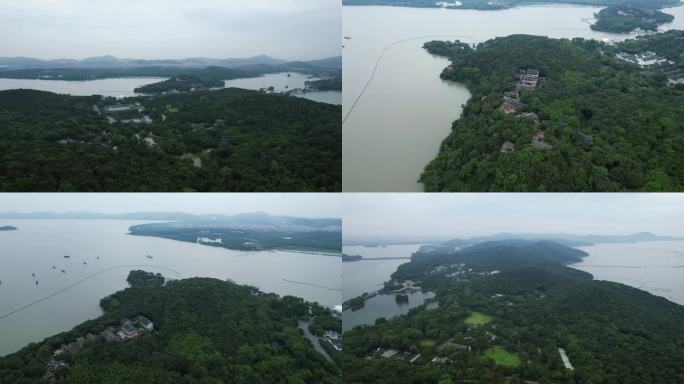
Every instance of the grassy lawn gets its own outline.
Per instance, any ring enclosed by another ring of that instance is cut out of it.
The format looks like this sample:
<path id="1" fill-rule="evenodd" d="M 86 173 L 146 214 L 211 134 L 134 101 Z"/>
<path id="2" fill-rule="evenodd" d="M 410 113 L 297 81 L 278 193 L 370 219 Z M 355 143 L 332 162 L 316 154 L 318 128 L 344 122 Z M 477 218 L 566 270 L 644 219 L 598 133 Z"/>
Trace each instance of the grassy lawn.
<path id="1" fill-rule="evenodd" d="M 492 317 L 482 313 L 476 312 L 472 312 L 470 316 L 469 317 L 465 319 L 465 323 L 469 325 L 481 325 L 489 323 L 493 318 Z"/>
<path id="2" fill-rule="evenodd" d="M 430 348 L 434 346 L 435 345 L 435 341 L 433 340 L 428 339 L 420 341 L 420 345 L 421 347 Z"/>
<path id="3" fill-rule="evenodd" d="M 485 356 L 489 358 L 494 359 L 497 364 L 508 367 L 516 367 L 520 364 L 520 360 L 519 356 L 513 353 L 508 352 L 504 349 L 499 347 L 494 347 L 489 349 L 485 352 Z"/>

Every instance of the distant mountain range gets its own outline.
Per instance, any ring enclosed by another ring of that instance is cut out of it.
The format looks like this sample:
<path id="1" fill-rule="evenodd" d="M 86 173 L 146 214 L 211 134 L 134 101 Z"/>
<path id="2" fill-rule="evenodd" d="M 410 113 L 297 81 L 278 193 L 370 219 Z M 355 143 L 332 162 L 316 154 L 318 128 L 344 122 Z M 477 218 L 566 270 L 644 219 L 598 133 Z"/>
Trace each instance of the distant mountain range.
<path id="1" fill-rule="evenodd" d="M 342 57 L 335 57 L 318 60 L 302 61 L 288 61 L 275 58 L 265 55 L 261 55 L 248 58 L 231 58 L 225 59 L 203 58 L 169 59 L 148 60 L 140 59 L 125 59 L 108 56 L 93 57 L 80 60 L 70 59 L 43 60 L 34 58 L 20 57 L 0 57 L 0 70 L 8 70 L 38 68 L 44 69 L 55 68 L 116 68 L 167 67 L 171 66 L 184 67 L 202 67 L 217 66 L 231 68 L 265 67 L 280 66 L 295 66 L 300 65 L 307 68 L 315 67 L 332 69 L 341 68 Z"/>
<path id="2" fill-rule="evenodd" d="M 23 213 L 5 212 L 0 214 L 0 218 L 5 219 L 49 219 L 68 220 L 72 219 L 87 220 L 136 220 L 167 221 L 196 223 L 219 222 L 223 224 L 250 225 L 295 225 L 316 228 L 322 228 L 341 227 L 342 221 L 338 218 L 307 218 L 271 215 L 263 212 L 255 212 L 232 215 L 197 215 L 180 212 L 138 212 L 118 214 L 113 214 L 86 212 L 69 212 L 65 213 L 43 212 Z"/>
<path id="3" fill-rule="evenodd" d="M 670 236 L 659 236 L 649 232 L 639 232 L 626 235 L 581 235 L 565 234 L 561 233 L 557 234 L 524 234 L 502 233 L 465 239 L 454 239 L 426 247 L 433 247 L 437 249 L 444 247 L 451 248 L 462 248 L 486 242 L 497 242 L 506 241 L 510 242 L 533 241 L 548 241 L 572 247 L 593 245 L 599 243 L 629 243 L 651 241 L 680 241 L 684 239 Z"/>
<path id="4" fill-rule="evenodd" d="M 459 239 L 451 239 L 447 240 L 443 238 L 433 237 L 404 237 L 400 238 L 384 237 L 371 237 L 347 239 L 344 240 L 344 245 L 364 245 L 368 246 L 387 245 L 414 244 L 431 244 L 431 246 L 464 247 L 479 243 L 493 241 L 514 241 L 518 240 L 535 241 L 547 240 L 568 246 L 581 246 L 590 245 L 598 243 L 624 243 L 648 241 L 666 241 L 673 240 L 677 241 L 684 240 L 684 238 L 673 237 L 669 236 L 659 236 L 649 232 L 639 232 L 634 234 L 622 235 L 598 235 L 592 234 L 586 235 L 560 234 L 540 234 L 524 233 L 520 234 L 512 233 L 501 233 L 490 235 Z"/>

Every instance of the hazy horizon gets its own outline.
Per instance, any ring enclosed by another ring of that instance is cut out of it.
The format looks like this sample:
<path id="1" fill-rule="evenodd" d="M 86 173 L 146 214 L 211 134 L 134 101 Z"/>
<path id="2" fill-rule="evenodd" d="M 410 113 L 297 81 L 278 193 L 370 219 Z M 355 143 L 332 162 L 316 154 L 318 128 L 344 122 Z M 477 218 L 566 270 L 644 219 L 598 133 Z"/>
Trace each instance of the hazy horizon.
<path id="1" fill-rule="evenodd" d="M 199 215 L 232 215 L 256 212 L 265 212 L 270 214 L 308 218 L 341 218 L 341 201 L 333 194 L 301 193 L 296 194 L 284 193 L 177 194 L 155 193 L 86 193 L 80 194 L 46 193 L 33 194 L 17 193 L 0 193 L 0 214 L 13 213 L 84 213 L 107 214 L 152 213 L 185 213 Z M 3 219 L 8 226 L 12 219 Z"/>
<path id="2" fill-rule="evenodd" d="M 345 242 L 367 239 L 418 239 L 422 237 L 436 239 L 467 238 L 505 233 L 518 234 L 626 235 L 642 232 L 650 232 L 660 236 L 684 237 L 684 197 L 674 194 L 640 193 L 618 194 L 605 193 L 597 194 L 466 194 L 395 194 L 376 196 L 369 194 L 356 194 L 344 197 L 343 237 Z"/>
<path id="3" fill-rule="evenodd" d="M 110 55 L 121 58 L 149 59 L 220 58 L 246 58 L 261 55 L 267 55 L 285 60 L 317 60 L 341 55 L 341 15 L 338 1 L 331 0 L 262 0 L 258 2 L 235 0 L 148 0 L 144 2 L 129 0 L 94 1 L 90 0 L 5 0 L 0 3 L 0 12 L 3 16 L 0 32 L 5 38 L 0 41 L 0 57 L 28 57 L 46 60 L 65 59 L 80 59 Z"/>

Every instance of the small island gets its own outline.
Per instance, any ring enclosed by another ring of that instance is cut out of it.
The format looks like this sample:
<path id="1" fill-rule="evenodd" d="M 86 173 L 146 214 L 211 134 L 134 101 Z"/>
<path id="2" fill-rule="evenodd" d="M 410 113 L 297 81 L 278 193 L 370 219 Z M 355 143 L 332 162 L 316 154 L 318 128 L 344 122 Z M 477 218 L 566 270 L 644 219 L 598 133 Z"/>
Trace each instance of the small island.
<path id="1" fill-rule="evenodd" d="M 184 92 L 192 92 L 205 90 L 209 90 L 213 88 L 223 88 L 225 84 L 223 80 L 215 78 L 203 77 L 192 75 L 179 75 L 157 83 L 150 84 L 135 88 L 135 93 L 150 94 L 177 93 Z"/>
<path id="2" fill-rule="evenodd" d="M 626 6 L 612 6 L 604 9 L 595 14 L 597 21 L 591 27 L 592 30 L 616 33 L 628 33 L 638 29 L 646 31 L 656 31 L 659 25 L 674 21 L 674 16 L 654 9 L 643 9 Z"/>
<path id="3" fill-rule="evenodd" d="M 341 73 L 331 77 L 323 78 L 315 80 L 310 80 L 305 82 L 306 89 L 309 91 L 342 91 L 342 78 Z"/>
<path id="4" fill-rule="evenodd" d="M 1 226 L 0 229 L 0 231 L 13 231 L 18 230 L 18 228 L 13 226 Z"/>
<path id="5" fill-rule="evenodd" d="M 131 270 L 127 278 L 127 281 L 131 287 L 140 287 L 159 286 L 163 286 L 165 282 L 165 278 L 159 273 L 148 272 L 141 270 Z"/>
<path id="6" fill-rule="evenodd" d="M 364 258 L 362 256 L 358 255 L 354 255 L 342 254 L 342 261 L 345 262 L 353 262 L 360 261 Z"/>

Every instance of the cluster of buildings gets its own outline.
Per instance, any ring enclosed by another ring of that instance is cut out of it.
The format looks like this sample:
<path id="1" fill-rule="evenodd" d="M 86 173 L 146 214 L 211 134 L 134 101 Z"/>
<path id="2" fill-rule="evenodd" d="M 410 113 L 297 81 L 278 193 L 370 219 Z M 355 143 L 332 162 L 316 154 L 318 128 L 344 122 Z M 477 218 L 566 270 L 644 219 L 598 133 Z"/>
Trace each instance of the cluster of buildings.
<path id="1" fill-rule="evenodd" d="M 520 100 L 520 92 L 524 91 L 527 92 L 532 92 L 536 90 L 540 80 L 540 74 L 539 69 L 528 69 L 515 75 L 515 88 L 512 90 L 504 93 L 502 108 L 504 112 L 508 114 L 512 113 L 516 113 L 527 105 Z M 529 118 L 532 116 L 528 116 L 525 118 Z"/>
<path id="2" fill-rule="evenodd" d="M 540 73 L 539 69 L 530 68 L 515 75 L 515 89 L 504 93 L 503 102 L 501 108 L 507 114 L 516 114 L 527 105 L 520 100 L 520 92 L 534 92 L 538 87 L 540 80 Z M 552 145 L 548 143 L 545 139 L 543 131 L 537 130 L 533 136 L 531 144 L 533 148 L 543 150 L 548 150 L 552 149 Z M 524 112 L 516 115 L 516 117 L 528 120 L 538 124 L 541 120 L 536 112 Z M 510 154 L 515 153 L 515 144 L 509 141 L 505 141 L 502 145 L 500 151 L 501 153 Z"/>
<path id="3" fill-rule="evenodd" d="M 92 334 L 88 334 L 84 337 L 79 337 L 73 342 L 61 345 L 58 349 L 53 352 L 53 357 L 46 365 L 46 371 L 44 378 L 50 381 L 54 380 L 58 371 L 69 368 L 69 364 L 59 358 L 60 356 L 69 355 L 76 355 L 83 347 L 87 341 L 97 338 L 98 337 Z"/>
<path id="4" fill-rule="evenodd" d="M 113 327 L 109 327 L 101 333 L 102 337 L 108 342 L 125 341 L 133 339 L 143 334 L 154 330 L 154 323 L 142 315 L 138 315 L 132 320 L 128 319 L 124 319 L 121 326 L 119 328 Z"/>
<path id="5" fill-rule="evenodd" d="M 420 354 L 415 354 L 410 352 L 402 351 L 404 352 L 394 349 L 389 349 L 377 348 L 368 358 L 375 359 L 397 359 L 402 360 L 408 362 L 412 364 L 419 360 L 423 356 Z"/>
<path id="6" fill-rule="evenodd" d="M 105 106 L 104 109 L 107 112 L 113 113 L 118 112 L 122 112 L 136 110 L 140 113 L 141 113 L 146 109 L 138 102 L 131 104 L 117 104 Z"/>
<path id="7" fill-rule="evenodd" d="M 674 64 L 674 62 L 670 62 L 666 59 L 657 55 L 654 51 L 649 51 L 639 54 L 632 54 L 625 52 L 620 52 L 615 55 L 618 59 L 638 65 L 643 68 L 649 66 L 660 64 L 666 64 L 664 63 Z"/>
<path id="8" fill-rule="evenodd" d="M 664 71 L 668 76 L 668 81 L 670 85 L 684 84 L 684 73 L 677 67 L 675 62 L 660 56 L 655 51 L 648 51 L 638 54 L 633 54 L 625 52 L 618 52 L 615 57 L 619 59 L 639 66 L 642 68 L 650 68 L 655 67 Z"/>

